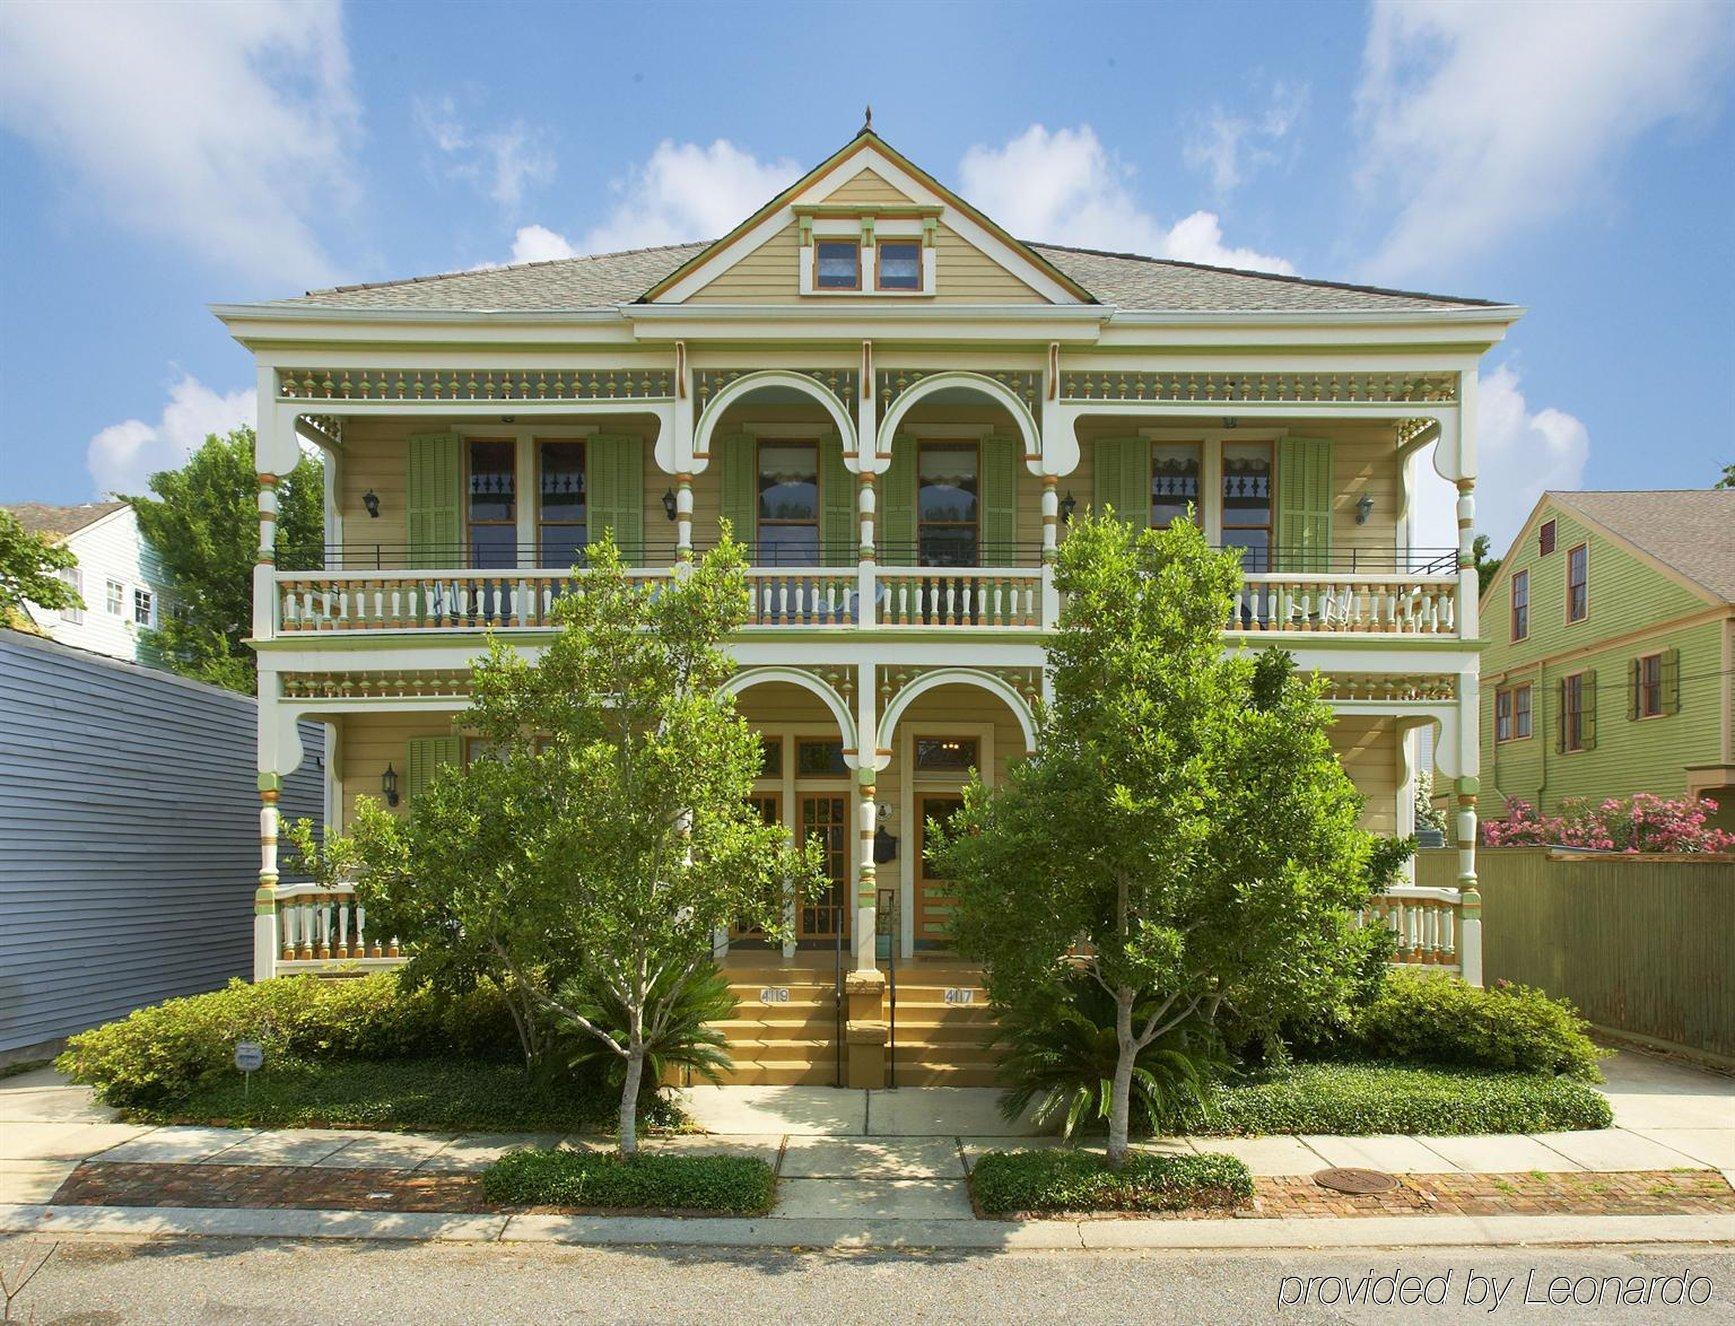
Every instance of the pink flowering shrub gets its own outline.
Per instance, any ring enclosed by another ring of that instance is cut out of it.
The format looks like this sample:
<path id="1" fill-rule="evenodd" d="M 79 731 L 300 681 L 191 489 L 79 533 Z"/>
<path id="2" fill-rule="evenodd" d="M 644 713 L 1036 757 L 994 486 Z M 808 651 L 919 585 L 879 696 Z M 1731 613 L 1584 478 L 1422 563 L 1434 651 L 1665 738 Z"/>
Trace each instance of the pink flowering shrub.
<path id="1" fill-rule="evenodd" d="M 1486 846 L 1561 846 L 1612 852 L 1641 853 L 1698 853 L 1735 851 L 1735 834 L 1706 826 L 1707 814 L 1717 810 L 1716 802 L 1686 798 L 1668 800 L 1647 792 L 1628 797 L 1605 799 L 1599 803 L 1589 798 L 1566 799 L 1558 815 L 1541 815 L 1531 804 L 1515 799 L 1509 802 L 1506 818 L 1482 823 L 1482 843 Z"/>

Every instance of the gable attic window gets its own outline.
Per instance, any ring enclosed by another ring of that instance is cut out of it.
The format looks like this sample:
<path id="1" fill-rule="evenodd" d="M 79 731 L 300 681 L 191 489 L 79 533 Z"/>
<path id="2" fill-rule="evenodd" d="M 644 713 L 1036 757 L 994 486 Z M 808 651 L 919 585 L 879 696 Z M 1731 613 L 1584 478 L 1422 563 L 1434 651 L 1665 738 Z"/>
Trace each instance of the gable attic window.
<path id="1" fill-rule="evenodd" d="M 819 239 L 815 246 L 815 288 L 821 290 L 859 290 L 861 286 L 861 248 L 859 242 L 855 240 Z"/>
<path id="2" fill-rule="evenodd" d="M 1557 527 L 1555 521 L 1551 519 L 1541 526 L 1539 532 L 1539 555 L 1544 556 L 1552 554 L 1555 548 Z"/>
<path id="3" fill-rule="evenodd" d="M 881 240 L 877 245 L 877 288 L 882 290 L 919 291 L 922 285 L 922 251 L 919 241 Z"/>

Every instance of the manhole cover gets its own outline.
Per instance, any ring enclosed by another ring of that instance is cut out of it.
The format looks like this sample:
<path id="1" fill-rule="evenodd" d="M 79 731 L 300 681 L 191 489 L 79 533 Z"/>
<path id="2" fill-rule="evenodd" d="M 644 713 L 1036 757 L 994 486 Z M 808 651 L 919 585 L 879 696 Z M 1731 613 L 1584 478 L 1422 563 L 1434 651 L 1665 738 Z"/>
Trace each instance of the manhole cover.
<path id="1" fill-rule="evenodd" d="M 1398 1186 L 1398 1178 L 1385 1172 L 1362 1168 L 1328 1168 L 1318 1172 L 1312 1177 L 1319 1186 L 1348 1194 L 1369 1194 L 1388 1191 Z"/>

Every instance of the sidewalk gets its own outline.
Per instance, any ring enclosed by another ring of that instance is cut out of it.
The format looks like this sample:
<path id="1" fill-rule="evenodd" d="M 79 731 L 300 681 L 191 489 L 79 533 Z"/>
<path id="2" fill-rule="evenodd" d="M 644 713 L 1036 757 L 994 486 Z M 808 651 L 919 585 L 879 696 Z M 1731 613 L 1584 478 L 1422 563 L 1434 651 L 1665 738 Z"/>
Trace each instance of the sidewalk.
<path id="1" fill-rule="evenodd" d="M 706 1135 L 646 1139 L 647 1149 L 748 1154 L 772 1163 L 780 1176 L 777 1207 L 760 1220 L 692 1220 L 484 1213 L 473 1176 L 519 1145 L 609 1148 L 609 1138 L 552 1135 L 456 1136 L 329 1130 L 258 1130 L 126 1125 L 47 1069 L 0 1082 L 0 1230 L 490 1239 L 555 1239 L 602 1243 L 999 1247 L 1164 1246 L 1361 1246 L 1371 1242 L 1735 1240 L 1735 1210 L 1727 1192 L 1735 1172 L 1735 1081 L 1656 1060 L 1622 1054 L 1607 1066 L 1616 1127 L 1594 1132 L 1458 1137 L 1293 1137 L 1163 1139 L 1156 1149 L 1223 1152 L 1241 1158 L 1257 1178 L 1259 1209 L 1234 1219 L 978 1221 L 970 1206 L 966 1175 L 980 1154 L 996 1148 L 1054 1145 L 1000 1119 L 993 1090 L 937 1089 L 866 1092 L 819 1088 L 695 1088 L 683 1094 Z M 1411 1176 L 1402 1197 L 1333 1206 L 1308 1177 L 1328 1166 L 1359 1166 Z"/>

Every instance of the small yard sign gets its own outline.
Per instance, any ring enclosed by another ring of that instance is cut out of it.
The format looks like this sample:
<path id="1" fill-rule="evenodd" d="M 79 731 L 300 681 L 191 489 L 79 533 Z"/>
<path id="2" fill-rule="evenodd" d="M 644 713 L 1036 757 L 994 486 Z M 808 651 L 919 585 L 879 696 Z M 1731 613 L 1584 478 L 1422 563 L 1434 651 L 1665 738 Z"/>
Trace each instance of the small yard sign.
<path id="1" fill-rule="evenodd" d="M 969 1005 L 973 1003 L 974 990 L 970 988 L 954 987 L 949 987 L 944 990 L 944 1002 L 949 1005 Z"/>
<path id="2" fill-rule="evenodd" d="M 760 1002 L 765 1005 L 784 1004 L 788 1003 L 790 998 L 790 990 L 786 987 L 763 987 L 759 992 Z"/>
<path id="3" fill-rule="evenodd" d="M 262 1067 L 263 1059 L 263 1047 L 259 1042 L 243 1041 L 237 1043 L 234 1052 L 234 1061 L 237 1068 L 245 1073 L 256 1071 Z"/>

